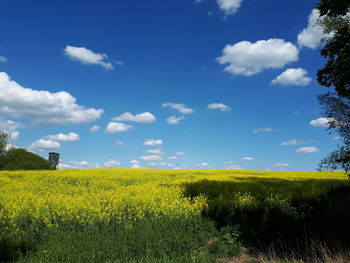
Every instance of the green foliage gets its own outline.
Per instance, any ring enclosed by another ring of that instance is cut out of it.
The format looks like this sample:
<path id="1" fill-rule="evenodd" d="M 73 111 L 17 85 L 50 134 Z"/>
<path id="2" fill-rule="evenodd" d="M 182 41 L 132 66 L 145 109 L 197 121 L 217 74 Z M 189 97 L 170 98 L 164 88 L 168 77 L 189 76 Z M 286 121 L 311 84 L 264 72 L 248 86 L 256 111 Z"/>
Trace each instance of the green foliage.
<path id="1" fill-rule="evenodd" d="M 342 169 L 348 172 L 350 168 L 350 65 L 350 18 L 347 14 L 350 9 L 350 0 L 321 0 L 317 7 L 322 17 L 319 22 L 322 28 L 324 33 L 331 34 L 331 36 L 325 39 L 323 48 L 321 50 L 321 55 L 327 59 L 325 66 L 317 72 L 317 81 L 322 85 L 328 87 L 334 87 L 335 92 L 325 94 L 318 97 L 320 103 L 323 109 L 323 115 L 329 119 L 329 130 L 338 132 L 341 140 L 338 148 L 320 162 L 319 169 Z"/>
<path id="2" fill-rule="evenodd" d="M 173 219 L 171 218 L 153 219 L 135 222 L 125 222 L 121 224 L 96 224 L 83 226 L 74 224 L 58 226 L 54 228 L 49 228 L 38 225 L 23 225 L 22 234 L 18 234 L 17 242 L 9 242 L 0 238 L 0 242 L 7 242 L 2 252 L 11 263 L 14 259 L 24 263 L 33 262 L 52 263 L 79 262 L 90 263 L 108 262 L 125 263 L 188 263 L 211 263 L 212 256 L 205 248 L 206 241 L 219 235 L 211 221 L 198 217 Z M 21 244 L 30 245 L 34 237 L 36 246 L 29 249 L 21 249 Z M 13 233 L 6 238 L 13 238 Z M 32 239 L 28 238 L 31 234 Z"/>
<path id="3" fill-rule="evenodd" d="M 3 167 L 4 163 L 4 158 L 6 154 L 6 150 L 9 138 L 9 136 L 8 134 L 4 132 L 0 132 L 0 170 Z"/>
<path id="4" fill-rule="evenodd" d="M 330 249 L 344 248 L 349 249 L 350 238 L 348 234 L 350 230 L 350 212 L 348 208 L 350 204 L 350 183 L 338 180 L 284 180 L 256 178 L 247 178 L 244 180 L 236 181 L 213 181 L 205 180 L 185 184 L 185 195 L 190 197 L 203 196 L 207 198 L 208 205 L 203 214 L 216 222 L 217 227 L 231 226 L 237 228 L 240 234 L 240 238 L 245 246 L 253 247 L 264 252 L 272 247 L 277 254 L 282 252 L 282 256 L 289 256 L 297 254 L 301 257 L 308 256 L 308 247 L 315 236 L 322 242 L 327 242 Z M 314 253 L 321 253 L 321 250 Z"/>
<path id="5" fill-rule="evenodd" d="M 19 148 L 11 148 L 6 154 L 4 158 L 3 170 L 52 170 L 52 168 L 46 159 L 33 153 L 27 151 L 27 150 Z"/>
<path id="6" fill-rule="evenodd" d="M 210 254 L 214 255 L 216 258 L 233 257 L 239 256 L 243 251 L 243 249 L 239 241 L 239 236 L 238 231 L 231 227 L 223 227 L 221 230 L 219 237 L 216 238 L 212 240 L 208 246 L 208 250 Z"/>
<path id="7" fill-rule="evenodd" d="M 321 51 L 321 55 L 327 59 L 325 66 L 317 72 L 317 80 L 319 84 L 328 87 L 334 87 L 338 95 L 345 98 L 350 99 L 350 32 L 350 28 L 349 23 L 345 23 L 341 26 L 337 26 L 336 30 L 332 32 L 334 34 L 331 38 L 327 39 L 325 44 Z M 341 25 L 340 23 L 337 25 Z"/>
<path id="8" fill-rule="evenodd" d="M 321 0 L 321 2 L 315 7 L 321 12 L 319 13 L 323 16 L 325 15 L 333 17 L 340 16 L 338 15 L 342 16 L 346 15 L 347 11 L 349 10 L 350 4 L 350 0 Z"/>

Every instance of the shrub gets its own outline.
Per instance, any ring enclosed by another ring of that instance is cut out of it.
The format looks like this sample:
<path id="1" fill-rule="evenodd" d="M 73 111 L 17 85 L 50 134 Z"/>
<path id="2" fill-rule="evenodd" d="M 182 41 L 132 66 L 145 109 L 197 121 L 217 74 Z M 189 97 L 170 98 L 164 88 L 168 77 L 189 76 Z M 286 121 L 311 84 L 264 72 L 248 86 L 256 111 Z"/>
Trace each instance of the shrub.
<path id="1" fill-rule="evenodd" d="M 9 150 L 8 151 L 4 159 L 3 171 L 4 170 L 50 170 L 54 169 L 50 165 L 48 161 L 42 157 L 35 154 L 24 149 L 18 148 L 13 148 Z"/>

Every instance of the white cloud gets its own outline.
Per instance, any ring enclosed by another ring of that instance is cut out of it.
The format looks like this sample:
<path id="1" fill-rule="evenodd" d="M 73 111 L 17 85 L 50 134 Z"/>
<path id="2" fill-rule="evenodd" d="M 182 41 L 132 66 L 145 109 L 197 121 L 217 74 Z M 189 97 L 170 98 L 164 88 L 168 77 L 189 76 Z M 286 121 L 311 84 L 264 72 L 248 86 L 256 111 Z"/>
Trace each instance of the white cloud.
<path id="1" fill-rule="evenodd" d="M 110 167 L 108 168 L 114 167 L 118 167 L 120 164 L 120 162 L 116 160 L 109 160 L 105 162 L 104 165 L 106 167 Z"/>
<path id="2" fill-rule="evenodd" d="M 168 103 L 164 103 L 163 102 L 162 107 L 170 107 L 170 108 L 178 110 L 180 113 L 185 114 L 190 114 L 194 112 L 195 111 L 191 108 L 186 107 L 186 105 L 182 104 L 170 103 L 169 101 Z"/>
<path id="3" fill-rule="evenodd" d="M 243 168 L 241 166 L 232 164 L 230 165 L 225 166 L 225 169 L 238 170 L 242 170 Z"/>
<path id="4" fill-rule="evenodd" d="M 28 146 L 28 149 L 34 151 L 42 151 L 56 149 L 60 148 L 60 143 L 52 140 L 39 139 Z"/>
<path id="5" fill-rule="evenodd" d="M 124 62 L 120 61 L 115 61 L 115 64 L 118 66 L 123 66 L 126 64 Z"/>
<path id="6" fill-rule="evenodd" d="M 68 56 L 70 58 L 74 60 L 78 60 L 84 64 L 95 64 L 100 65 L 106 69 L 106 70 L 110 70 L 114 68 L 112 64 L 110 62 L 106 62 L 105 59 L 109 58 L 106 54 L 102 54 L 96 53 L 84 47 L 76 47 L 68 45 L 67 45 L 65 49 L 64 50 L 64 54 Z"/>
<path id="7" fill-rule="evenodd" d="M 326 118 L 322 117 L 320 118 L 319 118 L 315 120 L 310 121 L 310 125 L 314 127 L 329 127 L 329 122 L 333 119 L 329 118 Z"/>
<path id="8" fill-rule="evenodd" d="M 157 140 L 149 139 L 145 141 L 143 145 L 148 146 L 155 146 L 162 145 L 163 143 L 163 141 L 158 139 Z"/>
<path id="9" fill-rule="evenodd" d="M 212 103 L 208 105 L 208 109 L 219 109 L 219 110 L 224 112 L 225 111 L 230 111 L 231 109 L 230 107 L 222 103 Z"/>
<path id="10" fill-rule="evenodd" d="M 298 148 L 296 151 L 297 153 L 306 154 L 312 153 L 319 152 L 319 149 L 316 147 L 301 147 L 302 148 Z"/>
<path id="11" fill-rule="evenodd" d="M 133 128 L 135 128 L 131 125 L 127 125 L 123 123 L 115 122 L 109 122 L 107 126 L 105 131 L 109 133 L 113 133 L 124 132 L 129 130 Z"/>
<path id="12" fill-rule="evenodd" d="M 45 139 L 47 139 L 55 141 L 64 141 L 62 142 L 71 141 L 79 141 L 80 139 L 80 138 L 79 134 L 72 132 L 68 133 L 70 134 L 66 134 L 60 133 L 56 135 L 49 135 L 44 138 Z"/>
<path id="13" fill-rule="evenodd" d="M 86 166 L 90 165 L 90 163 L 86 161 L 76 162 L 73 161 L 71 162 L 70 163 L 82 166 Z"/>
<path id="14" fill-rule="evenodd" d="M 155 121 L 156 119 L 156 118 L 153 114 L 149 112 L 145 112 L 138 114 L 134 115 L 129 112 L 126 112 L 124 113 L 118 117 L 115 117 L 111 119 L 114 121 L 127 121 L 136 122 L 147 123 L 151 123 Z"/>
<path id="15" fill-rule="evenodd" d="M 241 75 L 250 76 L 269 68 L 280 68 L 291 62 L 297 61 L 299 52 L 298 48 L 289 42 L 286 42 L 282 39 L 270 39 L 268 40 L 261 40 L 254 43 L 247 41 L 239 42 L 233 45 L 226 45 L 222 52 L 222 56 L 217 58 L 217 61 L 221 64 L 228 64 L 223 70 L 234 75 Z"/>
<path id="16" fill-rule="evenodd" d="M 57 168 L 60 170 L 65 169 L 81 169 L 82 167 L 77 166 L 67 163 L 59 163 Z"/>
<path id="17" fill-rule="evenodd" d="M 152 149 L 145 151 L 149 154 L 154 155 L 164 155 L 164 154 L 161 149 Z"/>
<path id="18" fill-rule="evenodd" d="M 254 133 L 265 132 L 271 132 L 274 130 L 271 128 L 257 128 L 259 129 L 254 129 L 253 131 Z"/>
<path id="19" fill-rule="evenodd" d="M 282 142 L 281 145 L 284 146 L 288 146 L 302 144 L 307 143 L 307 141 L 298 141 L 295 139 L 290 139 L 292 140 Z"/>
<path id="20" fill-rule="evenodd" d="M 200 168 L 209 168 L 209 167 L 208 163 L 204 162 L 203 162 L 196 165 Z"/>
<path id="21" fill-rule="evenodd" d="M 308 19 L 308 26 L 299 33 L 298 38 L 298 42 L 299 46 L 303 46 L 308 47 L 314 49 L 318 46 L 320 45 L 322 38 L 327 37 L 330 35 L 325 35 L 323 34 L 322 29 L 317 23 L 317 21 L 320 17 L 319 11 L 317 9 L 313 9 Z"/>
<path id="22" fill-rule="evenodd" d="M 129 163 L 131 164 L 131 168 L 142 168 L 140 165 L 138 160 L 131 160 Z"/>
<path id="23" fill-rule="evenodd" d="M 167 159 L 174 160 L 178 159 L 178 157 L 176 156 L 168 156 Z"/>
<path id="24" fill-rule="evenodd" d="M 71 161 L 67 163 L 59 163 L 58 168 L 59 169 L 85 169 L 94 168 L 98 168 L 101 167 L 97 164 L 90 164 L 89 162 L 85 161 Z"/>
<path id="25" fill-rule="evenodd" d="M 287 69 L 273 80 L 272 80 L 271 84 L 279 84 L 285 86 L 291 85 L 302 86 L 306 86 L 310 84 L 312 80 L 312 78 L 305 76 L 307 75 L 307 71 L 301 68 L 296 68 L 298 69 L 292 68 L 288 68 L 290 69 Z"/>
<path id="26" fill-rule="evenodd" d="M 10 120 L 5 120 L 0 117 L 0 131 L 2 131 L 6 133 L 10 136 L 10 140 L 14 140 L 18 139 L 19 135 L 19 131 L 18 133 L 17 129 L 26 126 L 21 123 Z"/>
<path id="27" fill-rule="evenodd" d="M 296 145 L 298 144 L 298 141 L 294 139 L 291 140 L 282 142 L 281 145 L 285 146 Z"/>
<path id="28" fill-rule="evenodd" d="M 276 163 L 278 164 L 274 164 L 273 166 L 281 168 L 289 167 L 290 165 L 286 163 Z"/>
<path id="29" fill-rule="evenodd" d="M 116 140 L 115 143 L 116 146 L 123 146 L 124 144 L 124 142 L 119 140 Z"/>
<path id="30" fill-rule="evenodd" d="M 22 118 L 31 120 L 33 123 L 41 125 L 66 125 L 79 124 L 91 122 L 101 117 L 103 110 L 101 109 L 87 108 L 83 106 L 76 104 L 76 99 L 68 93 L 64 91 L 52 93 L 48 91 L 40 91 L 22 87 L 14 81 L 10 80 L 9 76 L 4 72 L 0 72 L 0 113 L 9 115 L 16 118 Z"/>
<path id="31" fill-rule="evenodd" d="M 186 154 L 183 152 L 176 152 L 175 154 L 179 156 L 184 156 Z"/>
<path id="32" fill-rule="evenodd" d="M 242 0 L 217 0 L 217 2 L 219 6 L 219 8 L 225 12 L 225 14 L 230 15 L 234 14 L 237 11 L 241 4 Z"/>
<path id="33" fill-rule="evenodd" d="M 0 56 L 0 62 L 7 62 L 7 58 L 4 56 Z"/>
<path id="34" fill-rule="evenodd" d="M 152 162 L 147 165 L 152 166 L 156 166 L 169 167 L 173 167 L 174 165 L 173 164 L 169 164 L 165 162 L 155 163 L 157 162 Z"/>
<path id="35" fill-rule="evenodd" d="M 184 116 L 178 117 L 177 117 L 173 115 L 173 116 L 168 117 L 166 120 L 168 124 L 174 124 L 172 125 L 179 124 L 180 121 L 184 120 L 185 117 Z"/>
<path id="36" fill-rule="evenodd" d="M 98 131 L 99 129 L 100 131 L 100 126 L 96 125 L 93 126 L 88 130 L 93 133 Z"/>
<path id="37" fill-rule="evenodd" d="M 252 161 L 256 159 L 252 157 L 244 157 L 240 159 L 246 161 Z"/>
<path id="38" fill-rule="evenodd" d="M 146 156 L 141 156 L 140 159 L 146 161 L 155 161 L 162 160 L 162 156 L 158 155 L 150 155 Z"/>

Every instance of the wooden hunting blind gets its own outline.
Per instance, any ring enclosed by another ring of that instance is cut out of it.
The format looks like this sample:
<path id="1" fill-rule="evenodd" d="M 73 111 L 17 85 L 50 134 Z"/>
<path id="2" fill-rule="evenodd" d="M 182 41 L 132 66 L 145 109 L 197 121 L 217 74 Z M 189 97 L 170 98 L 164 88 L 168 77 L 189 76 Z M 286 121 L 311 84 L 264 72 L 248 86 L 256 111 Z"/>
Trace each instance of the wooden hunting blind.
<path id="1" fill-rule="evenodd" d="M 49 164 L 54 167 L 56 167 L 59 163 L 59 153 L 51 152 L 49 152 Z"/>

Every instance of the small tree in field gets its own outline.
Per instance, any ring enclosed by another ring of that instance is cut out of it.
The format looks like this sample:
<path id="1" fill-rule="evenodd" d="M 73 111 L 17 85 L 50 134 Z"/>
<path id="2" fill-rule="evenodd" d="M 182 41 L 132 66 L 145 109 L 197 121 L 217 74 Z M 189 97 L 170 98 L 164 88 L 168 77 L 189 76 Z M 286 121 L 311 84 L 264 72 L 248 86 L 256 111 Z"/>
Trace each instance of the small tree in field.
<path id="1" fill-rule="evenodd" d="M 7 133 L 3 132 L 0 132 L 0 168 L 1 170 L 4 164 L 4 160 L 6 155 L 7 149 L 8 141 L 10 137 Z"/>

